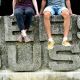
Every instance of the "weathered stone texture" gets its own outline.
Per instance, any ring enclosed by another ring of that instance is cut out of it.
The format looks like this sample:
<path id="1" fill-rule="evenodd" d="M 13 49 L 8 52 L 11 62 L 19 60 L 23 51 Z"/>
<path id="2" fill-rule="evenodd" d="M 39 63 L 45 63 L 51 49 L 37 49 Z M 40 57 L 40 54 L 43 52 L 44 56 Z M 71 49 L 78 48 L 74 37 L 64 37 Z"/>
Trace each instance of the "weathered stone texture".
<path id="1" fill-rule="evenodd" d="M 1 57 L 0 59 L 0 69 L 1 67 Z"/>
<path id="2" fill-rule="evenodd" d="M 19 36 L 19 34 L 20 32 L 18 27 L 16 21 L 15 17 L 11 17 L 7 16 L 9 17 L 5 16 L 4 18 L 5 32 L 5 41 L 16 41 L 18 36 Z M 29 36 L 30 34 L 31 41 L 33 41 L 34 37 L 34 35 L 32 29 L 30 29 Z M 34 26 L 33 25 L 33 27 L 34 27 Z"/>
<path id="3" fill-rule="evenodd" d="M 47 49 L 47 36 L 44 28 L 43 17 L 44 16 L 42 16 L 35 18 L 33 16 L 32 24 L 29 31 L 28 32 L 29 37 L 30 35 L 31 41 L 27 43 L 22 42 L 22 43 L 17 42 L 17 37 L 19 36 L 20 32 L 17 25 L 15 17 L 10 16 L 6 16 L 0 20 L 1 24 L 0 22 L 0 65 L 1 69 L 8 68 L 14 71 L 35 71 L 45 69 L 49 69 L 53 71 L 67 71 L 79 69 L 80 65 L 80 36 L 79 32 L 80 34 L 79 28 L 80 30 L 79 21 L 79 16 L 75 15 L 71 17 L 71 23 L 69 36 L 69 40 L 72 44 L 72 46 L 70 47 L 63 47 L 61 44 L 63 36 L 63 18 L 60 16 L 52 16 L 51 19 L 51 24 L 52 35 L 56 44 L 55 45 L 54 49 L 53 49 L 49 51 Z"/>
<path id="4" fill-rule="evenodd" d="M 1 67 L 1 39 L 0 40 L 0 69 Z M 1 24 L 2 22 L 0 18 L 0 27 L 3 25 Z M 1 33 L 0 36 L 1 37 Z"/>
<path id="5" fill-rule="evenodd" d="M 6 51 L 6 47 L 4 34 L 5 34 L 4 22 L 4 18 L 2 17 L 1 16 L 0 23 L 0 67 L 2 68 L 6 68 L 7 64 L 7 58 L 6 55 L 7 57 Z"/>
<path id="6" fill-rule="evenodd" d="M 9 66 L 10 66 L 12 70 L 19 71 L 31 71 L 38 70 L 41 66 L 41 46 L 40 45 L 35 43 L 34 45 L 33 43 L 33 47 L 31 44 L 25 44 L 21 45 L 23 44 L 15 46 L 14 45 L 10 45 L 8 48 L 8 60 Z"/>
<path id="7" fill-rule="evenodd" d="M 0 80 L 2 80 L 2 77 L 0 77 Z"/>
<path id="8" fill-rule="evenodd" d="M 77 36 L 80 40 L 80 16 L 78 16 L 77 21 L 77 23 L 79 31 L 77 32 Z"/>
<path id="9" fill-rule="evenodd" d="M 49 51 L 49 53 L 50 59 L 54 60 L 49 62 L 49 67 L 54 70 L 55 70 L 59 71 L 58 70 L 62 71 L 69 70 L 67 71 L 71 70 L 74 70 L 80 67 L 79 62 L 80 64 L 80 55 L 79 57 L 80 50 L 78 45 L 76 46 L 77 45 L 69 47 L 64 47 L 60 45 L 58 45 L 54 47 L 54 49 Z"/>

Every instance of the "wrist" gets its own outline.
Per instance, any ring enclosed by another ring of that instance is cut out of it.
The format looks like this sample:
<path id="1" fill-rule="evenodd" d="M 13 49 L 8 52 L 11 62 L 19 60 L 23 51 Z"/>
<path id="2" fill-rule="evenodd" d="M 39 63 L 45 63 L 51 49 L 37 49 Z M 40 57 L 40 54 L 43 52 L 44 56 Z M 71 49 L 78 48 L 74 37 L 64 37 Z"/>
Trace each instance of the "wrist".
<path id="1" fill-rule="evenodd" d="M 38 10 L 36 13 L 37 14 L 39 14 Z"/>

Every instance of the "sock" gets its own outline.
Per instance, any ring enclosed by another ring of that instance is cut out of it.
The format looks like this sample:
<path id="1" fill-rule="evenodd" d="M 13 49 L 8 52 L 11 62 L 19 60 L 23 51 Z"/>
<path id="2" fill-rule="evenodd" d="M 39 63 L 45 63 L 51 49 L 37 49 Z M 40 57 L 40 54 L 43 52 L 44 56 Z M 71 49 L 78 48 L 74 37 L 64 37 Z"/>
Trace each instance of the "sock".
<path id="1" fill-rule="evenodd" d="M 64 37 L 63 40 L 64 41 L 68 40 L 68 38 L 66 37 Z"/>
<path id="2" fill-rule="evenodd" d="M 53 39 L 51 38 L 49 38 L 48 41 L 53 41 Z"/>
<path id="3" fill-rule="evenodd" d="M 22 30 L 21 33 L 24 38 L 26 35 L 26 31 L 24 30 Z"/>

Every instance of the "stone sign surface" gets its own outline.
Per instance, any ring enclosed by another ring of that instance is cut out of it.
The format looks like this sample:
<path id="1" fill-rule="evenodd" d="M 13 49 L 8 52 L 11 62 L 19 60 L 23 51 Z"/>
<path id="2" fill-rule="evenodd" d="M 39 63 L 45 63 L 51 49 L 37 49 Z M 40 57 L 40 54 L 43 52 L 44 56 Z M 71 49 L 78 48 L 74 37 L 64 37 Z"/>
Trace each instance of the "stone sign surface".
<path id="1" fill-rule="evenodd" d="M 34 43 L 32 47 L 32 45 L 28 43 L 29 44 L 17 45 L 18 46 L 10 45 L 8 48 L 8 62 L 11 69 L 15 71 L 33 71 L 38 70 L 41 66 L 41 46 L 40 45 L 35 43 L 35 45 Z"/>
<path id="2" fill-rule="evenodd" d="M 54 47 L 54 49 L 49 51 L 50 60 L 51 59 L 53 60 L 49 62 L 49 67 L 54 70 L 58 70 L 62 71 L 69 70 L 74 70 L 80 67 L 79 62 L 80 64 L 80 55 L 79 57 L 80 53 L 80 50 L 78 45 L 75 45 L 74 47 L 74 45 L 70 47 L 65 47 L 58 45 Z"/>
<path id="3" fill-rule="evenodd" d="M 19 34 L 20 32 L 18 27 L 17 24 L 15 17 L 12 16 L 12 17 L 7 16 L 9 17 L 5 16 L 4 20 L 5 28 L 5 41 L 16 41 L 18 36 L 19 36 Z M 34 36 L 32 32 L 33 31 L 28 32 L 31 34 L 29 34 L 30 36 L 32 42 L 33 40 L 33 36 Z"/>
<path id="4" fill-rule="evenodd" d="M 1 67 L 1 54 L 0 56 L 0 69 Z"/>
<path id="5" fill-rule="evenodd" d="M 51 19 L 51 25 L 52 35 L 54 39 L 55 43 L 55 47 L 51 50 L 48 51 L 47 46 L 47 36 L 44 28 L 43 17 L 44 16 L 36 17 L 38 18 L 33 17 L 32 23 L 29 31 L 28 32 L 29 37 L 30 35 L 31 41 L 27 43 L 21 42 L 23 43 L 17 42 L 17 38 L 20 34 L 20 32 L 17 25 L 16 20 L 14 16 L 4 16 L 0 21 L 0 54 L 0 68 L 3 69 L 7 68 L 13 71 L 36 71 L 44 69 L 50 69 L 52 71 L 69 71 L 79 69 L 80 65 L 79 66 L 80 60 L 80 37 L 79 31 L 80 33 L 79 19 L 80 19 L 79 16 L 76 15 L 75 17 L 75 15 L 71 17 L 71 21 L 70 32 L 68 38 L 69 36 L 69 41 L 71 42 L 72 46 L 70 47 L 65 47 L 61 45 L 62 40 L 63 36 L 63 18 L 60 16 L 52 16 Z"/>

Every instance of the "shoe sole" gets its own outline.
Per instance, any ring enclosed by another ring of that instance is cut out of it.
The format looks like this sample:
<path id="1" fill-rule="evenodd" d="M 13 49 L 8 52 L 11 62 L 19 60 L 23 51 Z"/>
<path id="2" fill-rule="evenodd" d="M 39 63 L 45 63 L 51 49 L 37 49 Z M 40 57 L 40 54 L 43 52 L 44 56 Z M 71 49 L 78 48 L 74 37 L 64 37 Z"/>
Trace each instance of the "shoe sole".
<path id="1" fill-rule="evenodd" d="M 50 50 L 54 48 L 54 46 L 52 48 L 48 48 L 46 49 Z"/>
<path id="2" fill-rule="evenodd" d="M 69 46 L 62 44 L 63 46 L 68 47 L 73 46 L 71 45 L 67 45 Z"/>

